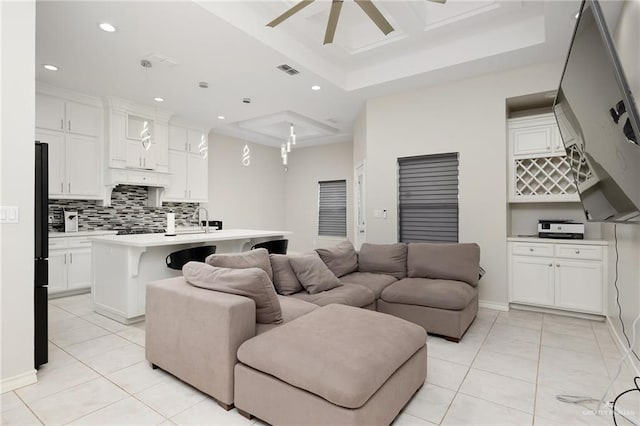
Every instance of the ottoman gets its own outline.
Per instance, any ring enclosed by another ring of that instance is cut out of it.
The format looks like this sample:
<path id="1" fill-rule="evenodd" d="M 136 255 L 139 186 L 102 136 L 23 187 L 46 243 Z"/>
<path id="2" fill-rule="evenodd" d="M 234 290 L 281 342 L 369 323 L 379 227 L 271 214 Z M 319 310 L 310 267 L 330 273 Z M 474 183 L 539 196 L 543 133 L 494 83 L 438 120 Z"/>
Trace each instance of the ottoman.
<path id="1" fill-rule="evenodd" d="M 235 404 L 240 413 L 248 417 L 254 416 L 273 425 L 386 425 L 390 424 L 419 388 L 425 383 L 427 367 L 426 334 L 423 328 L 407 321 L 378 312 L 341 305 L 333 304 L 318 309 L 279 327 L 244 342 L 238 350 L 239 363 L 235 366 Z"/>

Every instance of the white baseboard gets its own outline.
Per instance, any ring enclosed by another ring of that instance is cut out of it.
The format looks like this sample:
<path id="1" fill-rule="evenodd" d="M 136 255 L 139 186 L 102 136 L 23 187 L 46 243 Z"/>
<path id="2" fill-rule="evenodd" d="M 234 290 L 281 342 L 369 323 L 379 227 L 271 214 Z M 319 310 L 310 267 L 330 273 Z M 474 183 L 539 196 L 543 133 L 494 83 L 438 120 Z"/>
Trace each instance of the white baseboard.
<path id="1" fill-rule="evenodd" d="M 5 378 L 0 380 L 0 393 L 6 392 L 26 386 L 37 382 L 36 369 L 11 377 Z"/>
<path id="2" fill-rule="evenodd" d="M 618 333 L 613 324 L 613 323 L 608 315 L 605 320 L 609 326 L 609 330 L 612 336 L 614 341 L 623 355 L 628 349 L 628 346 L 626 345 L 626 341 L 622 339 L 622 338 Z M 637 361 L 633 355 L 632 355 L 627 357 L 627 358 L 633 367 L 634 371 L 637 376 L 640 376 L 640 367 Z"/>
<path id="3" fill-rule="evenodd" d="M 480 300 L 479 303 L 479 307 L 489 309 L 501 311 L 509 311 L 509 304 L 507 303 L 501 303 L 486 301 Z"/>

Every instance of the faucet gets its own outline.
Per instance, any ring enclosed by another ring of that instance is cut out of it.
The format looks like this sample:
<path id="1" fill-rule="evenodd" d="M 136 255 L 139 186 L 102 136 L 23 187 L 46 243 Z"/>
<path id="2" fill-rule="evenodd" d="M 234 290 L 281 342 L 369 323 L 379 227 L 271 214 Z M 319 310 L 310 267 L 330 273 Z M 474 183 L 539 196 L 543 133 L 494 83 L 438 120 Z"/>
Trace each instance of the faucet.
<path id="1" fill-rule="evenodd" d="M 209 233 L 209 231 L 208 210 L 206 208 L 199 206 L 201 207 L 197 207 L 193 214 L 192 219 L 196 219 L 197 217 L 198 223 L 201 227 L 203 225 L 200 225 L 199 214 L 200 210 L 204 210 L 205 214 L 205 224 L 204 229 L 205 227 L 205 233 Z"/>

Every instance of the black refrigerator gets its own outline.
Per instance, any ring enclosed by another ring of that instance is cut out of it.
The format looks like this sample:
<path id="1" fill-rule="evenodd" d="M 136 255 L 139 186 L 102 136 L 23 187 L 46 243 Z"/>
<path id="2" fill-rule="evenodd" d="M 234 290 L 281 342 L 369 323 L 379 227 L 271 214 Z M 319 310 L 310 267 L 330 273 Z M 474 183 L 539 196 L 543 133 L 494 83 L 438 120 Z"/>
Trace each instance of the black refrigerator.
<path id="1" fill-rule="evenodd" d="M 34 274 L 34 362 L 36 369 L 48 362 L 48 295 L 47 291 L 48 279 L 48 144 L 35 141 L 35 200 L 34 204 L 35 212 L 35 250 L 34 259 L 35 263 Z"/>

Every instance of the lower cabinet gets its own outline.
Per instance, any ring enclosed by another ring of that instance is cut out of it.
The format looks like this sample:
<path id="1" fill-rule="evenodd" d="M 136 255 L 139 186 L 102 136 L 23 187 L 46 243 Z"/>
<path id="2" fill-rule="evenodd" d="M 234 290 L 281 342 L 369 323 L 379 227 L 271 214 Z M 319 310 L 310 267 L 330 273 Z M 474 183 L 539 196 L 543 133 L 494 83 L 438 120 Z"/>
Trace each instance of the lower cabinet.
<path id="1" fill-rule="evenodd" d="M 587 244 L 577 242 L 563 243 L 535 242 L 535 238 L 531 241 L 509 241 L 509 302 L 514 303 L 568 310 L 582 313 L 603 314 L 605 310 L 606 242 L 594 242 Z"/>

